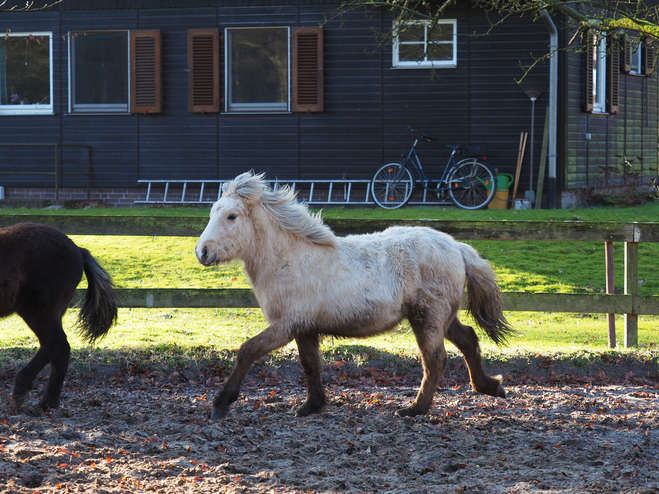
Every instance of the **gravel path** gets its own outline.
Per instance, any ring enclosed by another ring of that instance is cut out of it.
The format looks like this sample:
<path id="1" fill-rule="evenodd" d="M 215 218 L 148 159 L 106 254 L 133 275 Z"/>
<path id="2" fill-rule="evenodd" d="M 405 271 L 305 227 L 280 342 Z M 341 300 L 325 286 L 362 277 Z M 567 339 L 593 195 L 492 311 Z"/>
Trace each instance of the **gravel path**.
<path id="1" fill-rule="evenodd" d="M 538 359 L 530 365 L 501 364 L 509 396 L 506 400 L 475 394 L 469 389 L 463 362 L 453 357 L 429 415 L 413 419 L 396 417 L 393 412 L 414 398 L 421 370 L 399 375 L 385 365 L 354 366 L 337 363 L 328 366 L 325 381 L 332 401 L 324 413 L 306 418 L 295 418 L 294 411 L 304 397 L 304 380 L 295 361 L 260 364 L 251 369 L 240 399 L 224 421 L 209 421 L 210 403 L 226 374 L 226 368 L 215 361 L 170 369 L 118 364 L 69 372 L 60 409 L 41 414 L 27 408 L 17 412 L 7 405 L 17 366 L 10 365 L 0 372 L 0 493 L 84 492 L 97 493 L 356 493 L 527 493 L 659 493 L 659 380 L 655 367 L 630 367 L 603 362 L 604 367 L 586 369 L 555 364 L 551 359 Z M 42 378 L 28 401 L 35 404 L 45 382 Z"/>

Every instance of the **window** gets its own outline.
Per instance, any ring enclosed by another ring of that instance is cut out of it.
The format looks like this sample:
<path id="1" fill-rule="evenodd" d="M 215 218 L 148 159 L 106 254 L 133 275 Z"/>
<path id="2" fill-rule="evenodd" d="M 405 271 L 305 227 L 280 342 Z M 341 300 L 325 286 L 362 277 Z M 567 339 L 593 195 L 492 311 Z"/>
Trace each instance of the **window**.
<path id="1" fill-rule="evenodd" d="M 239 28 L 241 29 L 226 29 L 226 93 L 227 111 L 289 111 L 289 28 Z"/>
<path id="2" fill-rule="evenodd" d="M 643 73 L 643 56 L 642 58 L 643 50 L 641 44 L 638 40 L 631 41 L 630 52 L 630 65 L 629 74 L 640 75 Z"/>
<path id="3" fill-rule="evenodd" d="M 634 75 L 643 75 L 647 77 L 651 76 L 654 70 L 655 58 L 655 52 L 653 40 L 649 38 L 640 38 L 628 34 L 624 36 L 624 54 L 623 63 L 621 68 L 624 73 L 628 73 Z"/>
<path id="4" fill-rule="evenodd" d="M 602 113 L 606 112 L 606 64 L 607 60 L 606 55 L 607 46 L 605 37 L 595 35 L 594 40 L 595 48 L 592 52 L 593 62 L 592 81 L 593 93 L 593 112 L 598 113 Z"/>
<path id="5" fill-rule="evenodd" d="M 120 112 L 127 113 L 129 108 L 129 96 L 128 85 L 129 34 L 127 30 L 120 32 L 99 32 L 71 33 L 69 37 L 70 47 L 70 112 Z"/>
<path id="6" fill-rule="evenodd" d="M 615 35 L 605 36 L 598 33 L 590 33 L 587 37 L 588 42 L 585 52 L 585 111 L 594 113 L 607 114 L 617 114 L 619 106 L 619 83 L 620 49 L 619 41 Z"/>
<path id="7" fill-rule="evenodd" d="M 430 21 L 412 21 L 404 22 L 394 26 L 393 55 L 392 66 L 400 68 L 452 68 L 457 66 L 457 21 L 453 19 L 441 20 L 434 24 Z"/>
<path id="8" fill-rule="evenodd" d="M 235 113 L 292 112 L 323 112 L 323 27 L 274 27 L 269 28 L 226 28 L 224 39 L 224 49 L 225 63 L 224 80 L 220 80 L 220 37 L 217 29 L 192 29 L 188 31 L 188 111 L 197 113 L 220 112 L 220 89 L 224 85 L 224 111 Z"/>
<path id="9" fill-rule="evenodd" d="M 7 115 L 26 115 L 53 114 L 52 73 L 52 33 L 41 32 L 39 33 L 7 33 L 0 41 L 0 114 Z"/>
<path id="10" fill-rule="evenodd" d="M 162 106 L 160 48 L 160 31 L 113 31 L 77 32 L 69 33 L 69 111 L 76 113 L 127 113 L 131 112 L 150 113 L 160 112 Z"/>

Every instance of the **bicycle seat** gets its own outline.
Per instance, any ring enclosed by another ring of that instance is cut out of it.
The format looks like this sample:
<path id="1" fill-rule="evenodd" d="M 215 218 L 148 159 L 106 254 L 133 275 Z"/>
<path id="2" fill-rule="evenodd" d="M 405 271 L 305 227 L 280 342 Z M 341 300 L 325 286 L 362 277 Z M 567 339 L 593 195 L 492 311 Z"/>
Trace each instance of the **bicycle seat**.
<path id="1" fill-rule="evenodd" d="M 439 139 L 422 133 L 421 133 L 410 127 L 408 127 L 408 131 L 415 137 L 415 139 L 425 140 L 428 142 L 432 142 L 437 140 Z"/>
<path id="2" fill-rule="evenodd" d="M 456 150 L 460 149 L 463 146 L 460 144 L 448 144 L 447 147 L 451 149 Z"/>

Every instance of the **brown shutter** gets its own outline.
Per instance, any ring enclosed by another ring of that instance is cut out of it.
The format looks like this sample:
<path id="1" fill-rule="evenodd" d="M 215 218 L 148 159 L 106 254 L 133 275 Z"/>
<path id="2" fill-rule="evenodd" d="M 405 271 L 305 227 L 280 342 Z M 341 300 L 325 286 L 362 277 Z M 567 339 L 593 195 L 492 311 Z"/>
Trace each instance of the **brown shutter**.
<path id="1" fill-rule="evenodd" d="M 323 112 L 323 27 L 299 27 L 292 30 L 292 112 Z"/>
<path id="2" fill-rule="evenodd" d="M 642 58 L 644 66 L 643 68 L 645 76 L 650 77 L 654 71 L 656 60 L 656 50 L 654 41 L 650 38 L 646 37 L 642 45 L 644 50 Z"/>
<path id="3" fill-rule="evenodd" d="M 628 35 L 623 35 L 623 55 L 621 59 L 622 60 L 621 67 L 621 71 L 624 73 L 629 73 L 631 70 L 632 48 L 632 38 Z"/>
<path id="4" fill-rule="evenodd" d="M 188 34 L 188 108 L 190 112 L 203 113 L 220 111 L 219 78 L 219 29 L 189 29 Z"/>
<path id="5" fill-rule="evenodd" d="M 591 33 L 587 33 L 586 40 L 587 38 L 587 43 L 585 51 L 585 71 L 584 75 L 585 79 L 584 84 L 585 95 L 584 104 L 584 112 L 592 112 L 594 107 L 594 94 L 593 77 L 595 65 L 595 59 L 597 51 L 597 47 L 593 40 L 593 36 Z"/>
<path id="6" fill-rule="evenodd" d="M 607 63 L 607 100 L 608 108 L 607 110 L 609 114 L 617 114 L 619 110 L 619 85 L 620 76 L 619 71 L 621 54 L 619 37 L 613 33 L 607 38 L 608 51 L 609 51 Z"/>
<path id="7" fill-rule="evenodd" d="M 132 31 L 130 36 L 131 42 L 131 113 L 160 113 L 162 109 L 162 74 L 161 51 L 161 35 L 160 30 L 140 30 Z"/>

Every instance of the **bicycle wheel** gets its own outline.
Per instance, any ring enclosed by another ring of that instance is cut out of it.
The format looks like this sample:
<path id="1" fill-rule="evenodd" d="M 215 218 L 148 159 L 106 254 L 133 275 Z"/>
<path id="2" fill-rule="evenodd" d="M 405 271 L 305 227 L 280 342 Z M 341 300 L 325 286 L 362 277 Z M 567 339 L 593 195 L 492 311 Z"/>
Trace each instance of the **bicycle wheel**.
<path id="1" fill-rule="evenodd" d="M 399 163 L 390 163 L 381 167 L 375 174 L 372 180 L 371 187 L 372 195 L 376 204 L 386 209 L 395 209 L 404 206 L 409 200 L 413 192 L 415 183 L 413 175 L 410 170 Z"/>
<path id="2" fill-rule="evenodd" d="M 449 195 L 454 204 L 458 207 L 463 209 L 472 210 L 480 209 L 486 207 L 492 200 L 496 192 L 496 177 L 489 165 L 474 158 L 468 158 L 457 163 L 449 172 L 447 178 L 447 183 Z"/>

